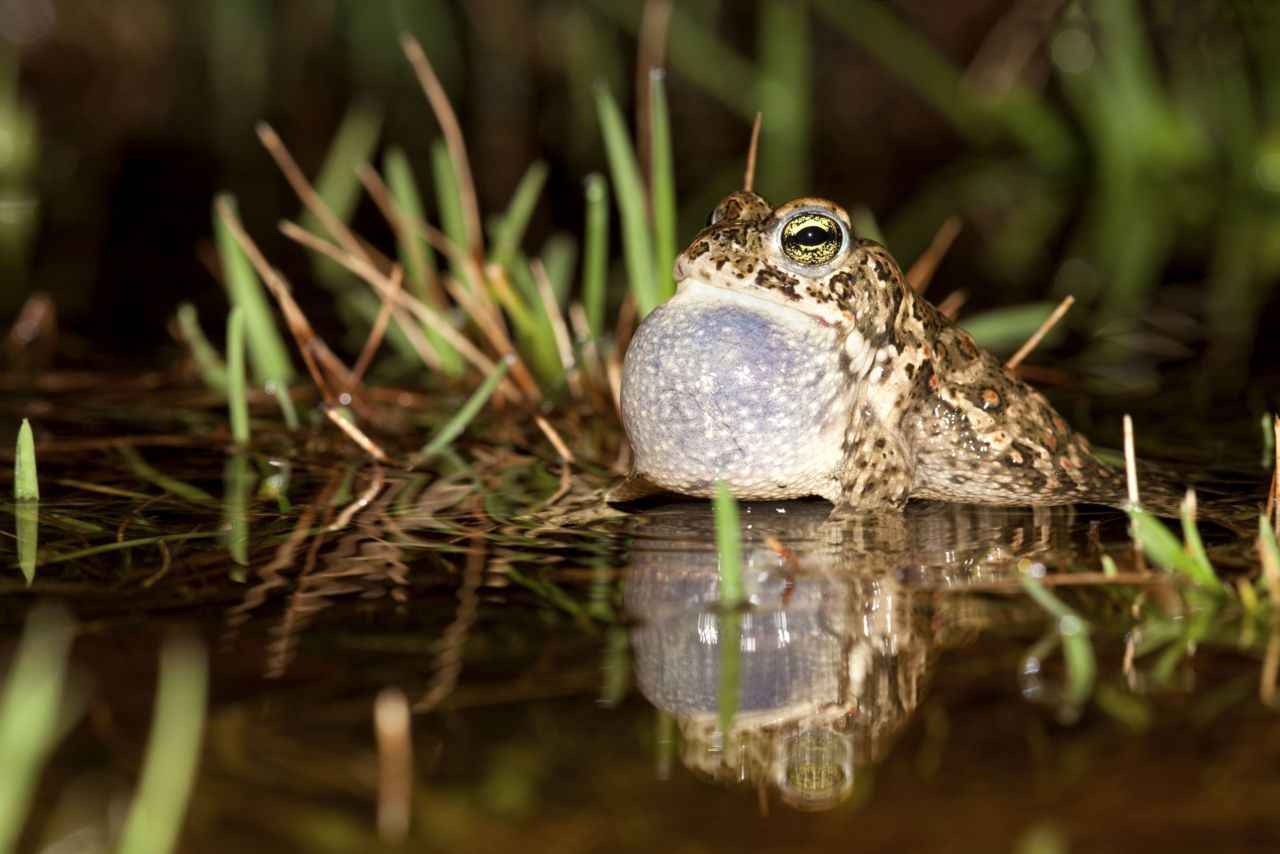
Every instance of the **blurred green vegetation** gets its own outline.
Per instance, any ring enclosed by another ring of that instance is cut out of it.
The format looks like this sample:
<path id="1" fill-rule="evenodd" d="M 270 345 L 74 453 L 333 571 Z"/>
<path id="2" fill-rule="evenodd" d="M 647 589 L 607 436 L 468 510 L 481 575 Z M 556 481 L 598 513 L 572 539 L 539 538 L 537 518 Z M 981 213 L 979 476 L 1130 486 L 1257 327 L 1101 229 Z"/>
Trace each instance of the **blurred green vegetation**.
<path id="1" fill-rule="evenodd" d="M 513 291 L 529 306 L 504 304 L 534 371 L 548 384 L 561 366 L 522 254 L 541 259 L 563 309 L 579 286 L 599 282 L 599 254 L 579 273 L 585 209 L 583 177 L 609 169 L 620 207 L 612 225 L 626 240 L 609 248 L 606 295 L 582 294 L 593 334 L 616 309 L 629 279 L 643 312 L 670 290 L 669 260 L 721 195 L 740 184 L 750 119 L 765 113 L 757 185 L 773 200 L 814 192 L 875 213 L 889 247 L 906 262 L 918 256 L 946 217 L 960 215 L 966 226 L 933 287 L 935 299 L 963 285 L 975 310 L 1074 294 L 1079 302 L 1067 320 L 1086 375 L 1131 386 L 1153 383 L 1160 361 L 1201 357 L 1243 383 L 1259 329 L 1276 316 L 1275 283 L 1280 276 L 1280 83 L 1280 10 L 1260 0 L 1091 0 L 1037 5 L 980 0 L 946 5 L 868 0 L 685 0 L 531 0 L 253 3 L 237 0 L 212 5 L 99 0 L 63 10 L 48 36 L 23 48 L 20 82 L 0 104 L 16 154 L 7 161 L 5 187 L 36 179 L 46 215 L 31 279 L 54 294 L 73 324 L 101 304 L 138 299 L 153 307 L 138 319 L 152 334 L 188 294 L 206 311 L 216 305 L 213 286 L 196 272 L 191 247 L 202 235 L 181 231 L 165 186 L 126 186 L 112 159 L 143 141 L 178 143 L 172 163 L 140 180 L 166 182 L 198 150 L 209 168 L 191 178 L 237 193 L 254 233 L 298 212 L 298 203 L 271 173 L 251 130 L 257 120 L 270 119 L 337 214 L 378 243 L 386 235 L 350 171 L 388 145 L 388 177 L 401 207 L 417 207 L 457 242 L 461 235 L 449 161 L 428 108 L 395 44 L 399 32 L 417 36 L 461 116 L 482 211 L 508 211 L 490 220 L 493 259 L 511 265 Z M 140 262 L 115 221 L 124 193 L 152 197 L 135 226 L 185 260 L 157 276 L 180 284 L 163 289 L 128 275 Z M 376 299 L 330 262 L 316 261 L 314 278 L 333 292 L 353 350 L 376 315 Z M 102 81 L 73 91 L 52 70 L 66 54 L 84 58 Z M 415 293 L 434 294 L 421 249 L 400 241 Z M 102 252 L 69 259 L 62 248 L 95 234 Z M 29 239 L 14 237 L 8 256 L 24 267 Z M 413 348 L 394 323 L 388 341 L 405 358 Z M 452 376 L 462 365 L 447 347 L 438 358 Z M 632 162 L 618 159 L 622 137 L 636 141 Z M 120 108 L 102 116 L 103 94 L 118 96 Z M 40 117 L 40 146 L 20 145 L 34 133 L 33 114 Z M 3 313 L 15 312 L 18 289 L 8 288 Z M 164 86 L 138 86 L 161 72 Z M 274 260 L 280 243 L 264 238 Z"/>

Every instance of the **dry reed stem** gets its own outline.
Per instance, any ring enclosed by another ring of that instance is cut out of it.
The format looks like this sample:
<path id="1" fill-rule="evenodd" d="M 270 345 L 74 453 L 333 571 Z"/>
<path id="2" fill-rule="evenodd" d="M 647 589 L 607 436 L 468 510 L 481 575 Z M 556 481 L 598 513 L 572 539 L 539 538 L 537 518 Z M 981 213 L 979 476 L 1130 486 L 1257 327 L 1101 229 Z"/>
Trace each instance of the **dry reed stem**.
<path id="1" fill-rule="evenodd" d="M 940 314 L 948 320 L 954 321 L 958 315 L 960 310 L 968 299 L 968 294 L 966 290 L 962 288 L 951 292 L 948 296 L 938 303 L 937 308 Z"/>
<path id="2" fill-rule="evenodd" d="M 219 217 L 224 222 L 279 305 L 302 358 L 323 399 L 330 404 L 336 403 L 336 396 L 329 387 L 317 361 L 318 355 L 323 351 L 329 351 L 327 345 L 316 334 L 279 273 L 270 265 L 225 199 L 219 199 L 216 205 Z M 344 367 L 344 376 L 349 373 Z"/>
<path id="3" fill-rule="evenodd" d="M 474 181 L 461 128 L 450 102 L 420 44 L 412 35 L 405 33 L 400 36 L 401 47 L 412 67 L 435 115 L 451 157 L 458 184 L 469 254 L 477 265 L 483 257 L 484 251 L 481 220 Z"/>
<path id="4" fill-rule="evenodd" d="M 382 341 L 391 316 L 397 305 L 397 299 L 403 280 L 403 270 L 396 265 L 390 278 L 390 288 L 386 297 L 382 300 L 378 313 L 367 337 L 365 343 L 343 390 L 345 394 L 350 394 L 361 381 Z"/>
<path id="5" fill-rule="evenodd" d="M 345 223 L 336 216 L 305 176 L 277 133 L 265 122 L 258 122 L 257 129 L 259 138 L 298 197 L 309 212 L 317 218 L 333 238 L 347 251 L 370 263 L 372 259 Z"/>
<path id="6" fill-rule="evenodd" d="M 1140 506 L 1139 488 L 1136 470 L 1136 459 L 1134 447 L 1134 439 L 1132 418 L 1127 413 L 1123 419 L 1123 439 L 1124 445 L 1123 449 L 1126 469 L 1126 480 L 1128 501 L 1132 508 L 1136 508 Z"/>
<path id="7" fill-rule="evenodd" d="M 575 461 L 574 456 L 556 429 L 542 416 L 538 415 L 534 419 L 535 423 L 551 443 L 557 453 L 564 461 L 571 463 Z"/>
<path id="8" fill-rule="evenodd" d="M 288 220 L 280 222 L 280 229 L 283 234 L 301 245 L 320 253 L 343 266 L 374 288 L 382 298 L 387 299 L 390 294 L 390 282 L 376 268 Z M 411 295 L 400 291 L 395 297 L 412 313 L 448 341 L 475 367 L 485 373 L 492 371 L 495 363 L 431 309 Z"/>
<path id="9" fill-rule="evenodd" d="M 392 228 L 401 244 L 420 239 L 420 229 L 400 207 L 381 176 L 373 166 L 364 162 L 357 169 L 357 176 L 384 218 Z M 439 272 L 433 262 L 425 264 L 427 296 L 440 308 L 446 307 L 446 302 L 439 280 Z M 452 260 L 450 253 L 457 253 L 456 263 L 462 263 L 463 254 L 458 251 L 444 234 L 432 229 L 440 240 L 426 238 L 430 246 Z"/>
<path id="10" fill-rule="evenodd" d="M 635 106 L 636 147 L 637 159 L 643 174 L 652 184 L 650 140 L 650 75 L 652 71 L 663 67 L 672 6 L 671 0 L 646 0 L 642 10 L 637 46 L 635 76 Z M 650 186 L 650 198 L 652 198 L 652 186 Z"/>
<path id="11" fill-rule="evenodd" d="M 938 229 L 925 250 L 915 261 L 906 273 L 907 282 L 913 291 L 918 294 L 923 293 L 932 279 L 939 265 L 951 247 L 962 228 L 962 218 L 953 215 L 945 220 Z"/>
<path id="12" fill-rule="evenodd" d="M 744 177 L 743 189 L 747 192 L 753 192 L 759 142 L 762 124 L 762 113 L 757 111 L 752 125 Z"/>
<path id="13" fill-rule="evenodd" d="M 1068 294 L 1059 304 L 1050 315 L 1032 335 L 1006 363 L 1006 367 L 1011 370 L 1017 367 L 1034 349 L 1047 334 L 1061 319 L 1074 303 L 1074 296 Z"/>
<path id="14" fill-rule="evenodd" d="M 375 698 L 373 710 L 374 726 L 378 757 L 377 831 L 381 840 L 394 843 L 402 841 L 407 837 L 410 824 L 412 792 L 414 783 L 411 729 L 411 712 L 407 698 L 400 689 L 389 687 L 381 690 Z"/>
<path id="15" fill-rule="evenodd" d="M 1267 586 L 1268 594 L 1273 610 L 1280 611 L 1280 564 L 1277 564 L 1274 553 L 1274 543 L 1264 543 L 1263 539 L 1265 535 L 1263 531 L 1259 530 L 1257 541 L 1257 547 L 1262 567 L 1262 574 Z"/>
<path id="16" fill-rule="evenodd" d="M 383 449 L 357 426 L 342 415 L 337 408 L 331 406 L 323 407 L 324 414 L 351 440 L 374 459 L 381 463 L 389 463 L 389 458 Z"/>

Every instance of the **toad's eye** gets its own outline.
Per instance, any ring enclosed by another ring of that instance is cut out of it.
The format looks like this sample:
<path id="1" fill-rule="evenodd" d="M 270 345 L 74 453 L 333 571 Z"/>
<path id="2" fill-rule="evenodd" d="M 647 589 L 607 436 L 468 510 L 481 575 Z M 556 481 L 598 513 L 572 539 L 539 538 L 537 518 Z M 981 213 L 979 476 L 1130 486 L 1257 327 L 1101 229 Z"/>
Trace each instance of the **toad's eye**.
<path id="1" fill-rule="evenodd" d="M 844 243 L 844 232 L 837 220 L 826 214 L 809 211 L 802 211 L 794 215 L 783 224 L 780 240 L 782 250 L 792 261 L 809 266 L 821 266 L 833 260 L 839 253 Z"/>

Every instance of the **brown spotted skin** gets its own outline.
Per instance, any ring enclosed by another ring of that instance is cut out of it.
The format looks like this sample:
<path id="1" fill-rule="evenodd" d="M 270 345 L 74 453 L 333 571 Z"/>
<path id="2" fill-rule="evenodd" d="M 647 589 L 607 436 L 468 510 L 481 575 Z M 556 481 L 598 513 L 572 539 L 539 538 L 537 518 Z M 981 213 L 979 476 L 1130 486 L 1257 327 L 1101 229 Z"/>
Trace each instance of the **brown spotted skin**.
<path id="1" fill-rule="evenodd" d="M 752 192 L 735 192 L 721 202 L 712 219 L 675 262 L 678 295 L 644 320 L 628 353 L 623 374 L 623 416 L 636 456 L 635 471 L 621 494 L 637 494 L 637 483 L 692 495 L 710 495 L 716 480 L 725 480 L 740 499 L 825 496 L 842 512 L 882 512 L 900 508 L 911 497 L 991 504 L 1045 505 L 1118 500 L 1122 479 L 1092 456 L 1087 440 L 1074 432 L 1040 395 L 910 290 L 892 256 L 879 244 L 854 237 L 849 217 L 841 207 L 823 199 L 801 198 L 776 208 Z M 798 263 L 795 251 L 783 251 L 784 230 L 810 214 L 826 225 L 839 224 L 840 250 L 822 264 Z"/>

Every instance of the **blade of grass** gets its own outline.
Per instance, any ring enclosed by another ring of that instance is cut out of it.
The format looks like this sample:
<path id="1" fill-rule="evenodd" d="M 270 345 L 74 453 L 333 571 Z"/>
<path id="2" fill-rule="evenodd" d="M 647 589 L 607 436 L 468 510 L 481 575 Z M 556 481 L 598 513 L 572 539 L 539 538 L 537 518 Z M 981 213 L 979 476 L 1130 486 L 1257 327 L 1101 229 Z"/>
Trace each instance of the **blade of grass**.
<path id="1" fill-rule="evenodd" d="M 1062 643 L 1067 672 L 1066 699 L 1077 710 L 1082 707 L 1091 695 L 1096 677 L 1096 664 L 1091 644 L 1087 625 L 1076 612 L 1056 597 L 1039 581 L 1029 576 L 1023 576 L 1021 580 L 1025 591 L 1038 604 L 1057 619 L 1056 628 Z"/>
<path id="2" fill-rule="evenodd" d="M 405 268 L 410 290 L 418 300 L 439 310 L 447 304 L 439 286 L 436 263 L 429 245 L 417 232 L 412 223 L 425 222 L 425 211 L 408 158 L 401 149 L 392 147 L 385 155 L 383 164 L 386 180 L 395 210 L 389 212 L 393 227 L 396 232 L 401 262 Z M 424 323 L 423 330 L 440 360 L 442 369 L 451 377 L 460 377 L 466 368 L 465 360 L 452 344 L 429 325 Z"/>
<path id="3" fill-rule="evenodd" d="M 28 585 L 33 582 L 38 561 L 38 552 L 40 513 L 38 501 L 19 501 L 14 504 L 16 546 L 18 555 L 18 565 Z"/>
<path id="4" fill-rule="evenodd" d="M 677 252 L 677 223 L 674 164 L 670 118 L 663 71 L 655 68 L 649 76 L 650 140 L 651 151 L 649 192 L 652 203 L 655 243 L 655 290 L 657 301 L 662 302 L 674 295 L 675 285 L 672 272 Z"/>
<path id="5" fill-rule="evenodd" d="M 491 229 L 491 241 L 490 260 L 504 266 L 509 266 L 515 258 L 531 217 L 544 188 L 548 172 L 548 166 L 543 161 L 534 161 L 525 171 L 512 194 L 506 210 Z"/>
<path id="6" fill-rule="evenodd" d="M 383 110 L 375 101 L 365 99 L 356 101 L 347 111 L 331 143 L 320 171 L 313 184 L 315 191 L 329 209 L 341 222 L 348 222 L 354 213 L 361 194 L 361 188 L 356 172 L 359 166 L 369 160 L 376 146 L 382 130 Z M 307 211 L 302 214 L 301 222 L 308 230 L 319 231 L 324 226 L 314 213 Z"/>
<path id="7" fill-rule="evenodd" d="M 717 484 L 713 500 L 720 579 L 719 600 L 722 608 L 729 609 L 737 608 L 744 602 L 742 580 L 742 554 L 741 533 L 737 503 L 726 484 L 721 480 Z"/>
<path id="8" fill-rule="evenodd" d="M 1259 519 L 1259 531 L 1258 542 L 1261 562 L 1263 567 L 1262 580 L 1266 587 L 1273 609 L 1280 610 L 1280 549 L 1275 530 L 1266 516 L 1262 515 Z"/>
<path id="9" fill-rule="evenodd" d="M 248 565 L 248 546 L 251 538 L 248 521 L 248 505 L 256 480 L 248 458 L 242 454 L 234 453 L 229 455 L 224 466 L 223 481 L 222 524 L 226 544 L 232 560 L 243 567 Z"/>
<path id="10" fill-rule="evenodd" d="M 1158 519 L 1140 507 L 1130 507 L 1127 512 L 1132 524 L 1133 533 L 1146 555 L 1165 570 L 1181 574 L 1207 590 L 1218 592 L 1223 589 L 1211 566 L 1203 566 L 1188 554 L 1183 545 Z"/>
<path id="11" fill-rule="evenodd" d="M 485 404 L 516 358 L 510 354 L 501 359 L 477 389 L 458 411 L 420 451 L 411 459 L 411 464 L 417 465 L 445 449 L 456 439 Z"/>
<path id="12" fill-rule="evenodd" d="M 5 769 L 0 779 L 0 851 L 13 851 L 29 812 L 40 772 L 51 753 L 62 728 L 60 721 L 65 707 L 67 662 L 74 629 L 64 608 L 39 603 L 30 613 L 0 700 L 0 768 Z"/>
<path id="13" fill-rule="evenodd" d="M 218 211 L 225 209 L 238 216 L 235 198 L 226 193 L 215 197 L 213 217 L 214 232 L 222 265 L 224 282 L 232 305 L 244 310 L 249 356 L 256 382 L 266 388 L 277 397 L 288 427 L 296 430 L 298 421 L 288 390 L 288 385 L 296 376 L 284 343 L 274 319 L 261 281 L 255 272 L 246 253 L 235 238 L 226 219 Z M 199 327 L 192 309 L 191 325 L 196 331 Z M 195 354 L 203 369 L 204 363 L 197 348 Z"/>
<path id="14" fill-rule="evenodd" d="M 607 87 L 600 83 L 595 89 L 598 114 L 621 220 L 624 258 L 628 274 L 628 282 L 641 318 L 645 316 L 658 304 L 653 267 L 653 241 L 648 222 L 646 201 L 643 181 L 621 111 Z"/>
<path id="15" fill-rule="evenodd" d="M 197 310 L 191 302 L 183 301 L 178 307 L 176 315 L 180 332 L 198 366 L 203 382 L 211 389 L 220 393 L 226 393 L 226 370 L 222 358 L 204 334 L 199 322 Z"/>
<path id="16" fill-rule="evenodd" d="M 1224 589 L 1215 569 L 1209 559 L 1198 530 L 1196 496 L 1194 490 L 1188 489 L 1180 509 L 1180 515 L 1186 554 L 1198 566 L 1202 577 L 1211 579 L 1210 588 L 1221 593 Z"/>
<path id="17" fill-rule="evenodd" d="M 122 446 L 118 449 L 132 472 L 138 478 L 178 497 L 194 502 L 210 502 L 214 500 L 210 494 L 199 488 L 163 474 L 149 464 L 134 447 Z"/>
<path id="18" fill-rule="evenodd" d="M 208 686 L 208 668 L 206 652 L 198 642 L 187 637 L 168 640 L 162 648 L 154 714 L 139 785 L 125 821 L 117 849 L 122 854 L 161 854 L 175 849 L 194 783 L 202 745 Z"/>
<path id="19" fill-rule="evenodd" d="M 717 614 L 718 626 L 718 639 L 720 662 L 717 702 L 720 728 L 726 750 L 733 721 L 740 704 L 742 654 L 741 647 L 741 612 L 737 610 L 722 610 Z"/>
<path id="20" fill-rule="evenodd" d="M 759 5 L 759 25 L 757 30 L 759 69 L 756 85 L 758 108 L 768 120 L 763 129 L 758 182 L 762 195 L 772 198 L 792 197 L 804 194 L 810 185 L 809 168 L 812 158 L 810 150 L 814 75 L 811 50 L 810 11 L 803 5 L 784 0 L 767 0 Z"/>
<path id="21" fill-rule="evenodd" d="M 236 305 L 229 313 L 227 327 L 227 360 L 228 402 L 232 439 L 239 448 L 247 447 L 250 438 L 245 373 L 245 313 L 243 307 Z"/>
<path id="22" fill-rule="evenodd" d="M 33 433 L 28 420 L 24 418 L 20 427 L 16 443 L 14 471 L 14 497 L 16 501 L 38 501 L 39 491 Z"/>
<path id="23" fill-rule="evenodd" d="M 598 341 L 603 334 L 606 305 L 606 281 L 608 254 L 608 230 L 609 226 L 608 185 L 603 175 L 594 173 L 587 176 L 584 183 L 584 193 L 586 202 L 585 229 L 582 269 L 582 280 L 583 308 L 586 315 L 592 341 Z"/>

